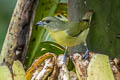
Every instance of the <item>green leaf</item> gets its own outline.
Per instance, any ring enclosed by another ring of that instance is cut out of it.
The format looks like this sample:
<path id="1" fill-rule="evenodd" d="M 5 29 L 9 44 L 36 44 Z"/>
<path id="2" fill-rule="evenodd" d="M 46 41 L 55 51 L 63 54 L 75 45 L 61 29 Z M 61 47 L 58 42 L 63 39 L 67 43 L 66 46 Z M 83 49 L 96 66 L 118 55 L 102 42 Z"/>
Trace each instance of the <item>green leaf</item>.
<path id="1" fill-rule="evenodd" d="M 108 56 L 100 54 L 96 54 L 91 60 L 90 64 L 89 62 L 88 71 L 88 76 L 87 80 L 115 80 L 113 75 L 112 70 L 110 65 Z"/>
<path id="2" fill-rule="evenodd" d="M 48 52 L 55 53 L 56 55 L 63 54 L 65 49 L 63 49 L 65 48 L 60 45 L 54 42 L 50 41 L 43 41 L 45 42 L 41 42 L 39 46 L 39 48 L 36 52 L 36 55 L 32 56 L 30 56 L 27 60 L 27 61 L 29 65 L 26 67 L 29 67 L 35 59 L 36 59 L 42 55 Z"/>
<path id="3" fill-rule="evenodd" d="M 32 62 L 35 58 L 36 54 L 39 54 L 36 52 L 40 49 L 39 48 L 41 41 L 47 40 L 46 39 L 46 37 L 45 36 L 49 33 L 46 33 L 45 29 L 44 29 L 40 27 L 36 26 L 36 23 L 42 19 L 43 17 L 48 16 L 52 16 L 54 13 L 56 9 L 59 2 L 59 0 L 39 0 L 39 3 L 36 14 L 33 28 L 32 33 L 32 34 L 29 47 L 28 50 L 27 56 L 28 58 L 26 62 L 26 66 L 30 66 L 32 63 Z M 49 35 L 48 36 L 49 38 Z"/>
<path id="4" fill-rule="evenodd" d="M 116 57 L 120 58 L 120 39 L 117 38 L 117 34 L 119 34 L 120 33 L 119 29 L 120 31 L 120 20 L 119 22 L 120 15 L 117 14 L 120 14 L 120 1 L 118 0 L 104 0 L 106 1 L 98 0 L 93 0 L 91 1 L 89 0 L 85 3 L 87 3 L 87 7 L 83 8 L 82 10 L 86 9 L 93 10 L 95 12 L 94 17 L 92 20 L 91 28 L 90 30 L 90 34 L 88 36 L 88 48 L 92 51 L 98 52 L 101 53 L 105 53 L 111 57 L 112 58 Z M 83 1 L 84 3 L 84 0 Z"/>
<path id="5" fill-rule="evenodd" d="M 13 72 L 13 73 L 15 76 L 14 75 L 14 80 L 26 80 L 25 71 L 21 62 L 17 60 L 18 61 L 14 61 L 13 64 L 12 68 Z"/>
<path id="6" fill-rule="evenodd" d="M 11 73 L 10 72 L 8 67 L 4 65 L 5 66 L 0 66 L 0 80 L 13 80 L 12 77 Z"/>

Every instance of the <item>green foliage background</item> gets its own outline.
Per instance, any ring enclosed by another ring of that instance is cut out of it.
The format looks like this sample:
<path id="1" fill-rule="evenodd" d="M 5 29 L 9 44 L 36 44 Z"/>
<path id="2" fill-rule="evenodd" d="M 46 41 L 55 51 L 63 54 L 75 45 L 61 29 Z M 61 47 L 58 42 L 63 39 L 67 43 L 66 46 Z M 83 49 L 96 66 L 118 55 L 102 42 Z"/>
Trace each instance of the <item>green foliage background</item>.
<path id="1" fill-rule="evenodd" d="M 13 11 L 17 0 L 0 0 L 0 53 L 1 51 L 1 50 L 3 43 L 7 30 L 7 29 L 9 25 L 12 14 Z"/>

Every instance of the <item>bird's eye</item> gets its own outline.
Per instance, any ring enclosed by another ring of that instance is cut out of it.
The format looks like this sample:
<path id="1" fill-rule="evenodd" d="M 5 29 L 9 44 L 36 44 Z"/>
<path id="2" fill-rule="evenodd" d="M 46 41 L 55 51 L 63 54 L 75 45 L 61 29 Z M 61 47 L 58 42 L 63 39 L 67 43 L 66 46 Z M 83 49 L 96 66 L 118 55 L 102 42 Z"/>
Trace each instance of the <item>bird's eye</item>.
<path id="1" fill-rule="evenodd" d="M 51 20 L 46 20 L 46 23 L 49 23 L 50 21 Z"/>

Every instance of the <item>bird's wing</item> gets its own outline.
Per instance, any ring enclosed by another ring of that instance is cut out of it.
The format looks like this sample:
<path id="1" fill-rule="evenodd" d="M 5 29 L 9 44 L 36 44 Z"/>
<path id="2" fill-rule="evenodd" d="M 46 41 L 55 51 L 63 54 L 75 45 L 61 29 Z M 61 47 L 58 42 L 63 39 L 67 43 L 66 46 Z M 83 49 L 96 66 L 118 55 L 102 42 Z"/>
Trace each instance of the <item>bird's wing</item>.
<path id="1" fill-rule="evenodd" d="M 66 30 L 66 32 L 69 36 L 76 37 L 80 35 L 82 31 L 83 32 L 85 29 L 89 28 L 89 22 L 87 21 L 82 21 L 78 22 L 71 22 L 65 25 L 68 26 Z"/>

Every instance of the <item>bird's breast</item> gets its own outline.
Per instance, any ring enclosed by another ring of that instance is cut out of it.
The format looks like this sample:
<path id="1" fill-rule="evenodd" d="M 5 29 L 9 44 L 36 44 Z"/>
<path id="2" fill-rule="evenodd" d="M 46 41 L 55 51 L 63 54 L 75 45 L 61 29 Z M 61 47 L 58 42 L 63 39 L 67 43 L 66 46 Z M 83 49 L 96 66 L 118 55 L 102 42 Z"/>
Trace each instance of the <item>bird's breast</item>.
<path id="1" fill-rule="evenodd" d="M 56 40 L 57 43 L 64 46 L 71 47 L 79 44 L 85 42 L 88 32 L 89 29 L 84 30 L 78 37 L 73 37 L 68 35 L 65 31 L 51 32 L 50 33 L 51 37 L 55 40 Z"/>

